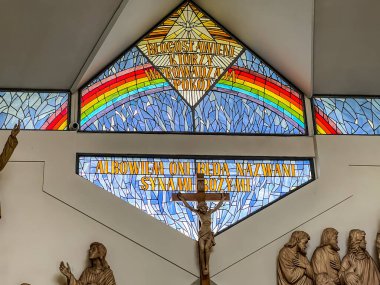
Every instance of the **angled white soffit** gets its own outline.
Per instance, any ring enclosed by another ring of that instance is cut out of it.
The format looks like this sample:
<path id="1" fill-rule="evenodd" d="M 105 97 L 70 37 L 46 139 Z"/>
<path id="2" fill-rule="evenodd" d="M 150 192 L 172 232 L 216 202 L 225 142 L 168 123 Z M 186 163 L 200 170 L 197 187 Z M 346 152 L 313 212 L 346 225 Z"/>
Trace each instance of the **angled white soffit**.
<path id="1" fill-rule="evenodd" d="M 14 0 L 10 1 L 1 1 L 0 18 L 0 36 L 1 40 L 0 51 L 0 88 L 57 89 L 69 89 L 98 39 L 123 0 L 84 0 L 78 1 L 74 0 L 58 1 L 29 1 Z"/>

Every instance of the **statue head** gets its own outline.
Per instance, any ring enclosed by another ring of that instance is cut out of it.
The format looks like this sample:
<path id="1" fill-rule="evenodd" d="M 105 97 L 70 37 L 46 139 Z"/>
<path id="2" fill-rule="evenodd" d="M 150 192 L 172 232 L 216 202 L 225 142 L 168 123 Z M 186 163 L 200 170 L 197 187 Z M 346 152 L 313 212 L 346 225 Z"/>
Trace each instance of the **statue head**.
<path id="1" fill-rule="evenodd" d="M 202 214 L 204 214 L 208 211 L 208 207 L 206 202 L 199 202 L 197 208 Z"/>
<path id="2" fill-rule="evenodd" d="M 101 262 L 103 269 L 109 268 L 109 266 L 106 260 L 105 259 L 107 252 L 107 250 L 105 246 L 101 243 L 97 242 L 93 242 L 90 246 L 89 253 L 89 258 L 92 266 L 95 259 L 99 259 Z"/>
<path id="3" fill-rule="evenodd" d="M 348 251 L 349 253 L 353 253 L 355 254 L 360 252 L 365 251 L 366 247 L 365 232 L 361 230 L 357 229 L 354 229 L 350 231 L 348 241 Z"/>
<path id="4" fill-rule="evenodd" d="M 331 248 L 337 251 L 341 250 L 340 249 L 338 245 L 338 232 L 336 229 L 332 228 L 327 228 L 323 230 L 321 237 L 321 242 L 320 246 L 322 247 L 325 246 L 331 246 Z"/>
<path id="5" fill-rule="evenodd" d="M 310 237 L 306 232 L 302 231 L 294 231 L 291 236 L 289 242 L 284 246 L 292 248 L 297 247 L 296 250 L 301 253 L 305 255 L 306 253 L 307 244 L 310 239 Z"/>
<path id="6" fill-rule="evenodd" d="M 319 273 L 321 274 L 317 274 L 315 279 L 316 285 L 335 285 L 335 284 L 331 277 L 326 273 Z"/>

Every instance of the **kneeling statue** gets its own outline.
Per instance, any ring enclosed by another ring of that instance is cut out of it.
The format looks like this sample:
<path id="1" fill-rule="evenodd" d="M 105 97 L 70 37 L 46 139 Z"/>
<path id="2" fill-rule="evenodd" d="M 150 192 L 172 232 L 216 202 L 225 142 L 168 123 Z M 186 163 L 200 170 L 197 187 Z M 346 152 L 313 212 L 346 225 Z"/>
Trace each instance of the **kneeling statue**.
<path id="1" fill-rule="evenodd" d="M 90 266 L 85 269 L 78 280 L 74 276 L 71 272 L 69 264 L 65 265 L 62 261 L 59 268 L 61 272 L 67 279 L 67 285 L 116 285 L 113 273 L 105 259 L 107 251 L 106 247 L 102 244 L 97 242 L 93 242 L 90 246 L 89 252 Z"/>

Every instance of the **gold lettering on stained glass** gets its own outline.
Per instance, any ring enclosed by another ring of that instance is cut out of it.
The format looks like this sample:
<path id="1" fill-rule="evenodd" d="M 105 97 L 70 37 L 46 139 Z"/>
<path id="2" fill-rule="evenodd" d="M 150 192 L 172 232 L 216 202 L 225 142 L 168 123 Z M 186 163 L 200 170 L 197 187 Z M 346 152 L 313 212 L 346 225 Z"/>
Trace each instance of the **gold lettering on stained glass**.
<path id="1" fill-rule="evenodd" d="M 126 161 L 121 162 L 115 161 L 103 160 L 105 161 L 98 161 L 96 168 L 96 173 L 103 174 L 118 174 L 127 175 L 125 174 L 134 175 L 164 175 L 165 173 L 163 162 L 136 161 L 130 161 L 126 162 Z"/>
<path id="2" fill-rule="evenodd" d="M 196 163 L 196 170 L 192 169 L 192 163 L 187 161 L 172 161 L 166 164 L 162 161 L 130 161 L 98 160 L 96 167 L 96 174 L 102 174 L 125 175 L 136 175 L 142 190 L 151 191 L 155 190 L 164 191 L 194 191 L 193 172 L 206 174 L 205 187 L 206 191 L 218 192 L 225 191 L 250 192 L 252 185 L 252 179 L 255 177 L 293 177 L 297 176 L 295 164 L 289 163 L 278 163 L 274 164 L 268 163 L 245 163 L 237 162 L 233 163 L 221 162 L 207 162 L 201 161 Z"/>
<path id="3" fill-rule="evenodd" d="M 176 40 L 158 43 L 146 43 L 146 49 L 149 56 L 168 56 L 168 61 L 165 66 L 161 67 L 160 70 L 165 77 L 170 80 L 176 89 L 187 91 L 205 91 L 209 89 L 214 80 L 218 78 L 225 68 L 216 64 L 215 56 L 219 56 L 235 58 L 235 47 L 229 44 L 192 40 Z M 157 75 L 151 71 L 145 71 L 149 79 L 155 79 Z"/>
<path id="4" fill-rule="evenodd" d="M 234 83 L 236 82 L 236 74 L 235 70 L 231 70 L 233 71 L 227 71 L 223 77 L 221 78 L 224 80 L 230 81 Z"/>

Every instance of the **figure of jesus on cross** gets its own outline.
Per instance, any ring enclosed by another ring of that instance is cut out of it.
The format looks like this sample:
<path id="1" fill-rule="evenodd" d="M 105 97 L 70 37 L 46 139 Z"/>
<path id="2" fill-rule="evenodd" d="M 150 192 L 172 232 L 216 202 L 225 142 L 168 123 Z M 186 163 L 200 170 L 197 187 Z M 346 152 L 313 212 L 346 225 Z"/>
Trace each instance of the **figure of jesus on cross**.
<path id="1" fill-rule="evenodd" d="M 205 193 L 204 174 L 197 174 L 197 193 L 191 193 L 185 194 L 179 193 L 172 196 L 173 201 L 182 201 L 186 207 L 199 216 L 200 222 L 200 228 L 198 232 L 199 255 L 200 259 L 201 275 L 201 280 L 203 279 L 202 277 L 209 275 L 209 261 L 211 248 L 215 245 L 214 234 L 211 229 L 211 224 L 212 222 L 211 217 L 212 213 L 216 212 L 222 205 L 224 201 L 229 200 L 229 194 L 223 193 Z M 216 201 L 220 201 L 215 208 L 211 209 L 208 208 L 206 201 Z M 197 201 L 198 203 L 197 208 L 193 208 L 187 201 Z"/>

